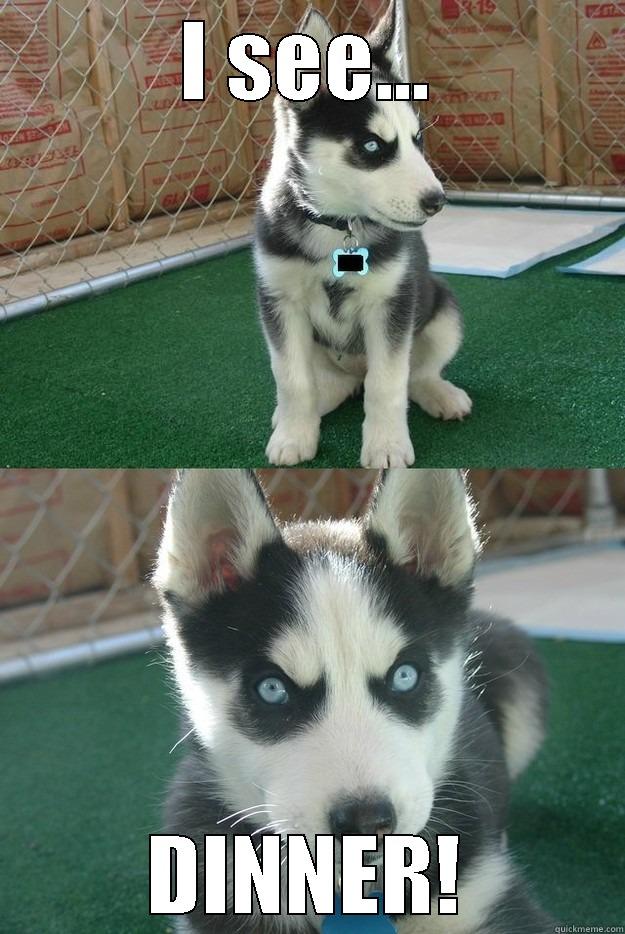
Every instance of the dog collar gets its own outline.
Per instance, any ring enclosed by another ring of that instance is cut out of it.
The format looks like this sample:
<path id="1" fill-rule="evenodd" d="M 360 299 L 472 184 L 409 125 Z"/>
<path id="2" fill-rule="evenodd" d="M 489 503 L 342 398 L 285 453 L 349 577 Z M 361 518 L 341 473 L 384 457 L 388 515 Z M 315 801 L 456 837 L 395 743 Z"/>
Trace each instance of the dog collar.
<path id="1" fill-rule="evenodd" d="M 337 216 L 323 215 L 316 214 L 307 209 L 303 209 L 306 219 L 313 223 L 322 225 L 346 233 L 351 232 L 351 224 L 355 218 L 341 217 Z"/>

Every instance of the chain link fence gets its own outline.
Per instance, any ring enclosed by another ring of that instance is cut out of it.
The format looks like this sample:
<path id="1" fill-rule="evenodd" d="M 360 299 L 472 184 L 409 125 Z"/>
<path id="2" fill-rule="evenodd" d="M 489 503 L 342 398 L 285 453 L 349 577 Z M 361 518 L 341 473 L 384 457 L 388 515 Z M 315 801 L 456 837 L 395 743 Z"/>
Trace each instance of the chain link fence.
<path id="1" fill-rule="evenodd" d="M 264 34 L 272 44 L 297 28 L 307 5 L 306 0 L 0 0 L 0 304 L 7 318 L 173 268 L 247 242 L 255 196 L 267 164 L 272 126 L 270 101 L 250 104 L 234 100 L 227 91 L 227 39 L 240 32 Z M 436 120 L 426 139 L 430 158 L 453 198 L 625 207 L 621 188 L 625 179 L 625 3 L 587 0 L 405 0 L 406 52 L 413 79 L 430 83 L 430 100 L 422 106 L 428 121 Z M 202 18 L 206 24 L 206 101 L 182 102 L 181 21 Z M 317 0 L 337 31 L 364 33 L 381 12 L 386 0 Z"/>
<path id="2" fill-rule="evenodd" d="M 67 664 L 109 656 L 159 642 L 159 621 L 153 593 L 146 583 L 153 566 L 171 473 L 153 470 L 34 470 L 0 470 L 0 681 Z M 487 556 L 494 558 L 586 541 L 625 536 L 625 471 L 545 470 L 473 470 L 468 476 L 477 501 Z M 278 517 L 285 519 L 352 516 L 363 513 L 376 473 L 368 470 L 263 470 L 259 472 Z"/>

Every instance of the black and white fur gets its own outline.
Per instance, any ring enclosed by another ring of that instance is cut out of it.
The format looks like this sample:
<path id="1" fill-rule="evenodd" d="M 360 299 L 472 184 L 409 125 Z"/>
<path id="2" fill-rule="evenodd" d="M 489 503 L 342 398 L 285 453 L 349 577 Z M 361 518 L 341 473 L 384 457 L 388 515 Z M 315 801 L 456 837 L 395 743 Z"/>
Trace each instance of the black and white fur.
<path id="1" fill-rule="evenodd" d="M 252 472 L 231 470 L 193 470 L 182 474 L 171 498 L 155 578 L 165 607 L 165 625 L 180 695 L 191 729 L 188 752 L 169 793 L 166 832 L 193 837 L 201 854 L 205 834 L 306 834 L 313 854 L 315 834 L 337 833 L 338 812 L 357 833 L 381 807 L 386 809 L 385 832 L 420 834 L 434 843 L 437 833 L 459 834 L 458 916 L 437 915 L 436 859 L 432 868 L 432 915 L 397 918 L 398 934 L 551 934 L 553 926 L 530 899 L 506 848 L 506 812 L 510 783 L 531 761 L 545 734 L 546 685 L 542 668 L 527 637 L 509 622 L 471 610 L 471 579 L 477 544 L 470 503 L 460 473 L 450 470 L 397 470 L 382 475 L 364 519 L 278 525 Z M 201 896 L 195 912 L 180 921 L 178 931 L 263 934 L 319 931 L 322 919 L 310 912 L 307 917 L 206 916 Z M 388 685 L 397 665 L 408 660 L 421 671 L 417 687 L 408 694 L 395 695 Z M 269 705 L 257 694 L 258 682 L 269 674 L 282 679 L 290 694 L 287 705 Z M 200 868 L 199 893 L 204 891 L 204 866 Z"/>
<path id="2" fill-rule="evenodd" d="M 289 466 L 316 456 L 321 418 L 364 385 L 364 419 L 361 456 L 362 466 L 377 467 L 411 465 L 415 457 L 406 421 L 409 398 L 434 417 L 460 420 L 471 412 L 471 401 L 466 393 L 441 377 L 442 371 L 460 347 L 462 332 L 461 312 L 446 284 L 432 275 L 419 227 L 444 204 L 443 190 L 423 155 L 423 132 L 418 114 L 408 102 L 376 102 L 375 83 L 401 80 L 401 24 L 392 2 L 387 14 L 368 39 L 372 52 L 373 72 L 372 91 L 361 101 L 343 102 L 322 91 L 311 101 L 297 104 L 275 97 L 275 139 L 270 170 L 263 186 L 257 218 L 255 249 L 260 311 L 277 390 L 272 434 L 265 453 L 271 463 Z M 369 248 L 369 274 L 333 278 L 331 254 L 343 246 L 349 217 L 360 245 Z M 298 30 L 316 39 L 323 62 L 333 33 L 321 13 L 311 11 Z M 374 140 L 381 150 L 369 154 L 364 145 Z"/>

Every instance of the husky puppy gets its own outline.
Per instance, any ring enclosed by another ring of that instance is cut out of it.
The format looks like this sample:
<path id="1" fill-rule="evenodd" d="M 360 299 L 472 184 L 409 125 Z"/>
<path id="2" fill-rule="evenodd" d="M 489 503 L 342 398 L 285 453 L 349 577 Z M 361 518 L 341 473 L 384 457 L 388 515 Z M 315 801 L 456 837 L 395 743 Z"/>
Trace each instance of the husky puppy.
<path id="1" fill-rule="evenodd" d="M 401 24 L 393 3 L 374 32 L 367 37 L 372 53 L 372 89 L 364 99 L 344 103 L 323 90 L 325 78 L 322 66 L 322 90 L 310 101 L 295 104 L 276 95 L 274 148 L 257 215 L 255 250 L 260 314 L 278 394 L 272 434 L 265 453 L 272 464 L 292 465 L 316 456 L 321 416 L 332 411 L 364 384 L 364 411 L 361 464 L 370 467 L 402 466 L 414 463 L 414 453 L 406 421 L 409 398 L 435 418 L 462 419 L 472 411 L 469 395 L 440 376 L 460 346 L 462 334 L 461 311 L 448 287 L 430 273 L 427 253 L 419 228 L 446 203 L 442 187 L 425 159 L 421 120 L 409 102 L 376 102 L 376 83 L 401 81 Z M 369 249 L 369 272 L 364 276 L 352 271 L 337 279 L 333 273 L 332 251 L 343 247 L 350 228 L 360 245 Z M 311 10 L 298 30 L 316 39 L 323 63 L 333 32 L 322 14 Z"/>
<path id="2" fill-rule="evenodd" d="M 381 477 L 363 520 L 277 524 L 253 473 L 233 470 L 194 470 L 182 474 L 171 497 L 155 580 L 165 608 L 165 625 L 180 695 L 192 728 L 188 753 L 170 789 L 166 832 L 194 838 L 200 855 L 207 834 L 303 834 L 314 854 L 315 834 L 376 833 L 419 834 L 434 844 L 438 833 L 459 834 L 458 916 L 438 915 L 436 861 L 432 869 L 432 915 L 395 918 L 398 934 L 552 934 L 553 926 L 529 898 L 506 847 L 506 809 L 510 783 L 529 763 L 544 738 L 546 687 L 542 668 L 527 637 L 510 623 L 471 610 L 471 578 L 478 545 L 469 500 L 457 471 L 394 469 Z M 180 921 L 180 932 L 314 933 L 324 921 L 310 910 L 307 916 L 248 917 L 204 915 L 202 894 L 195 910 Z M 200 859 L 199 893 L 203 893 L 205 871 Z"/>

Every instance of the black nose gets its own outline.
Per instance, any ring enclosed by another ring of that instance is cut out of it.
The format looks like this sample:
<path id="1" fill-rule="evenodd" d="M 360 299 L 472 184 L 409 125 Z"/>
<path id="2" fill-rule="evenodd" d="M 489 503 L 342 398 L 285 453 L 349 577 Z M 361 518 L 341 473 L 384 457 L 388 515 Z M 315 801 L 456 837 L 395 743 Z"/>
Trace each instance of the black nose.
<path id="1" fill-rule="evenodd" d="M 337 836 L 345 834 L 349 835 L 393 833 L 396 825 L 396 813 L 391 803 L 387 798 L 350 799 L 340 802 L 330 811 L 330 826 L 333 834 Z"/>
<path id="2" fill-rule="evenodd" d="M 423 211 L 426 215 L 431 216 L 439 212 L 443 207 L 447 200 L 443 192 L 434 190 L 427 192 L 420 198 L 420 204 Z"/>

